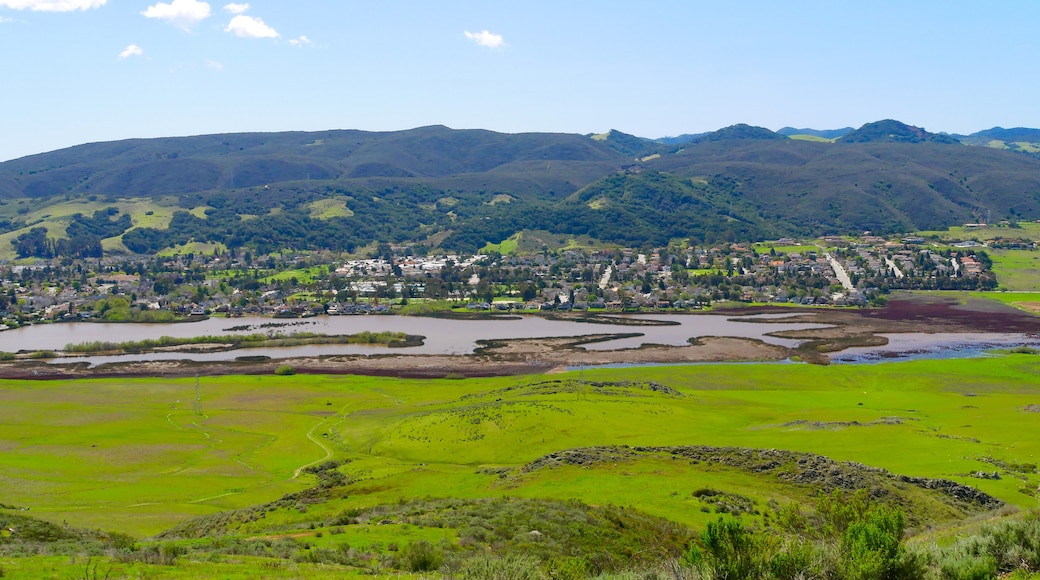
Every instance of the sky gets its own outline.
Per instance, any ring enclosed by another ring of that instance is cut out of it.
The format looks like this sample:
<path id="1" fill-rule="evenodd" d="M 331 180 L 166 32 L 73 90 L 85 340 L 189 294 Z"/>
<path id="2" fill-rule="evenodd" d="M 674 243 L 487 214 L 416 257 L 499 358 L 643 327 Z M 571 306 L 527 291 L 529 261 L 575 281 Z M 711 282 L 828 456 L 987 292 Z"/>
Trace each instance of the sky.
<path id="1" fill-rule="evenodd" d="M 1040 127 L 1040 3 L 1033 0 L 975 1 L 941 0 L 861 1 L 701 0 L 477 2 L 459 1 L 251 0 L 231 3 L 194 0 L 0 0 L 0 161 L 100 140 L 237 132 L 348 129 L 391 131 L 436 124 L 508 132 L 598 133 L 613 129 L 649 138 L 703 132 L 743 122 L 776 130 L 785 126 L 830 129 L 892 118 L 936 132 L 969 133 L 995 126 Z"/>

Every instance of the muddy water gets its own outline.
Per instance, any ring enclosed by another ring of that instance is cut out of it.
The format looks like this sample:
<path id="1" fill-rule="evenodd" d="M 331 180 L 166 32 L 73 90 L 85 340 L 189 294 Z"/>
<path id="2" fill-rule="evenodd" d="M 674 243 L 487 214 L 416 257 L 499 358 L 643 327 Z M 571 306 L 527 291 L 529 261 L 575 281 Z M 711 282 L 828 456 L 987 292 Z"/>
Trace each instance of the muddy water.
<path id="1" fill-rule="evenodd" d="M 876 347 L 855 347 L 830 355 L 831 361 L 837 363 L 866 363 L 893 360 L 958 358 L 981 355 L 988 351 L 996 349 L 1008 349 L 1022 346 L 1036 348 L 1040 347 L 1040 335 L 1029 333 L 905 333 L 903 334 L 883 334 L 889 341 L 887 345 Z"/>
<path id="2" fill-rule="evenodd" d="M 640 337 L 589 344 L 588 349 L 603 350 L 638 348 L 641 344 L 686 345 L 690 338 L 708 336 L 745 337 L 785 346 L 796 346 L 800 341 L 769 336 L 772 332 L 823 327 L 827 325 L 806 323 L 766 322 L 786 315 L 762 315 L 735 320 L 729 315 L 702 315 L 632 315 L 625 318 L 666 321 L 674 324 L 661 326 L 645 326 L 553 320 L 538 316 L 524 316 L 510 319 L 470 320 L 391 316 L 345 316 L 292 320 L 261 318 L 210 319 L 192 323 L 166 324 L 122 324 L 78 322 L 31 326 L 0 333 L 0 351 L 39 350 L 63 350 L 66 345 L 90 341 L 124 342 L 158 338 L 162 336 L 190 337 L 277 331 L 287 334 L 300 331 L 330 334 L 391 331 L 426 336 L 424 344 L 416 347 L 392 348 L 376 345 L 314 345 L 294 347 L 247 349 L 216 353 L 157 353 L 76 359 L 94 363 L 139 360 L 231 360 L 238 356 L 263 355 L 278 358 L 340 354 L 472 354 L 479 340 L 582 336 L 595 334 L 640 333 Z"/>
<path id="3" fill-rule="evenodd" d="M 431 354 L 462 355 L 472 353 L 480 340 L 498 340 L 640 333 L 638 337 L 619 339 L 585 345 L 585 349 L 600 351 L 638 348 L 645 344 L 683 346 L 692 338 L 710 336 L 747 338 L 790 347 L 797 346 L 800 341 L 769 336 L 777 331 L 819 328 L 824 324 L 784 322 L 790 314 L 770 314 L 736 318 L 731 315 L 642 314 L 618 316 L 619 319 L 664 321 L 671 325 L 651 326 L 552 320 L 539 316 L 471 320 L 392 316 L 347 316 L 284 320 L 258 317 L 228 319 L 216 318 L 190 323 L 168 324 L 123 324 L 78 322 L 31 326 L 0 333 L 0 351 L 39 350 L 61 351 L 67 344 L 91 341 L 123 342 L 158 338 L 162 336 L 190 337 L 277 331 L 287 335 L 299 331 L 329 334 L 391 331 L 426 336 L 423 346 L 392 348 L 380 345 L 326 345 L 249 349 L 211 353 L 161 353 L 57 359 L 52 362 L 86 361 L 92 364 L 149 360 L 225 361 L 241 356 L 268 356 L 272 358 L 308 357 L 327 355 Z M 991 333 L 886 334 L 890 344 L 879 347 L 852 348 L 831 355 L 831 360 L 840 363 L 857 363 L 910 358 L 950 358 L 976 355 L 990 349 L 1023 346 L 1040 347 L 1040 334 Z"/>

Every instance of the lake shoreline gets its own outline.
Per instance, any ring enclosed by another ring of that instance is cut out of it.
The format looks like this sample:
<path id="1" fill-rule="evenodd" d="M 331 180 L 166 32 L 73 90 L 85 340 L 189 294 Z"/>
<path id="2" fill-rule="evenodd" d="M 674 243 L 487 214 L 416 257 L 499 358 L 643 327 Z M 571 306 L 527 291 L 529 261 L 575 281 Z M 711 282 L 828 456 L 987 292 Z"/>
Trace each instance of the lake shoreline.
<path id="1" fill-rule="evenodd" d="M 96 366 L 72 360 L 0 362 L 0 378 L 39 378 L 60 379 L 95 377 L 224 375 L 229 374 L 269 374 L 279 366 L 290 365 L 299 373 L 350 374 L 422 378 L 495 376 L 543 373 L 568 367 L 642 363 L 659 364 L 798 360 L 818 364 L 830 364 L 830 354 L 861 347 L 883 348 L 889 341 L 884 335 L 919 333 L 954 333 L 969 341 L 973 333 L 991 332 L 1040 336 L 1040 317 L 992 302 L 974 301 L 958 302 L 947 298 L 907 295 L 896 296 L 886 308 L 867 311 L 833 310 L 796 311 L 778 307 L 755 307 L 717 312 L 731 319 L 782 313 L 782 317 L 753 320 L 773 324 L 808 323 L 806 328 L 773 331 L 762 336 L 797 341 L 797 347 L 774 344 L 758 338 L 731 336 L 701 336 L 690 338 L 685 345 L 644 344 L 633 348 L 602 348 L 616 340 L 639 340 L 641 333 L 592 333 L 584 335 L 477 340 L 477 348 L 467 353 L 417 354 L 406 353 L 352 354 L 267 358 L 258 355 L 245 360 L 196 361 L 188 360 L 158 360 L 104 363 Z"/>

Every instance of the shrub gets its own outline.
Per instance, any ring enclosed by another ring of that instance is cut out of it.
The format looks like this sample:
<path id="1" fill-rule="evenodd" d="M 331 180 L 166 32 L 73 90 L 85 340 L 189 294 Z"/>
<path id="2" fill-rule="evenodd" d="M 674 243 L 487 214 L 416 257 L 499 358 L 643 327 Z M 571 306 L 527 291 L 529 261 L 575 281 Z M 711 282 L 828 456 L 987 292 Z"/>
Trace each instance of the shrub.
<path id="1" fill-rule="evenodd" d="M 793 580 L 807 578 L 817 578 L 824 577 L 823 570 L 823 564 L 824 558 L 820 551 L 812 542 L 803 540 L 795 540 L 788 543 L 769 560 L 768 566 L 773 578 L 781 580 Z"/>
<path id="2" fill-rule="evenodd" d="M 527 554 L 511 553 L 503 557 L 494 557 L 482 554 L 466 560 L 460 566 L 454 577 L 460 580 L 483 580 L 491 578 L 507 578 L 513 580 L 541 580 L 544 576 L 539 566 L 539 560 Z"/>
<path id="3" fill-rule="evenodd" d="M 294 375 L 296 371 L 294 367 L 290 365 L 281 365 L 275 369 L 274 374 L 280 376 L 287 376 Z"/>
<path id="4" fill-rule="evenodd" d="M 547 561 L 545 565 L 545 569 L 547 576 L 553 580 L 583 580 L 591 575 L 592 568 L 591 563 L 587 557 L 554 557 Z"/>
<path id="5" fill-rule="evenodd" d="M 399 551 L 400 567 L 408 570 L 412 572 L 430 572 L 438 569 L 443 565 L 443 551 L 427 541 L 421 540 L 410 544 Z"/>
<path id="6" fill-rule="evenodd" d="M 942 561 L 939 567 L 939 577 L 943 580 L 987 580 L 997 576 L 997 561 L 991 556 L 987 555 L 981 556 L 962 553 Z"/>
<path id="7" fill-rule="evenodd" d="M 1001 523 L 993 528 L 985 530 L 982 535 L 985 553 L 995 558 L 997 567 L 1000 572 L 1010 572 L 1016 569 L 1022 569 L 1030 571 L 1040 571 L 1040 514 L 1035 512 L 1018 521 L 1006 521 Z"/>
<path id="8" fill-rule="evenodd" d="M 850 524 L 842 535 L 840 544 L 842 577 L 853 580 L 897 579 L 904 578 L 920 578 L 923 574 L 923 565 L 914 554 L 908 554 L 901 542 L 905 531 L 905 518 L 900 510 L 878 505 L 865 513 L 863 518 Z"/>
<path id="9" fill-rule="evenodd" d="M 708 524 L 699 536 L 703 552 L 694 547 L 688 557 L 689 561 L 697 566 L 714 578 L 758 578 L 761 560 L 756 557 L 755 541 L 751 533 L 745 529 L 740 521 L 732 517 L 724 516 Z"/>

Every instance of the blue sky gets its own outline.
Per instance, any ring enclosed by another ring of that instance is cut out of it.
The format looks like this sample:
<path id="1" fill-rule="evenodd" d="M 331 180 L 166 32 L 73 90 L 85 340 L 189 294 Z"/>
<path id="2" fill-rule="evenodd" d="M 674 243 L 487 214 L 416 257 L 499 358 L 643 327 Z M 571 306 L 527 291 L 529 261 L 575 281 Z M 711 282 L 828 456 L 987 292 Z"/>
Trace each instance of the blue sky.
<path id="1" fill-rule="evenodd" d="M 93 141 L 229 132 L 340 129 L 395 130 L 433 124 L 511 132 L 540 131 L 588 133 L 613 129 L 648 137 L 706 131 L 741 122 L 777 129 L 783 126 L 837 128 L 891 117 L 934 131 L 968 133 L 998 125 L 1040 127 L 1040 2 L 876 1 L 869 2 L 685 1 L 462 2 L 456 1 L 253 0 L 233 3 L 193 0 L 0 0 L 0 161 Z"/>

